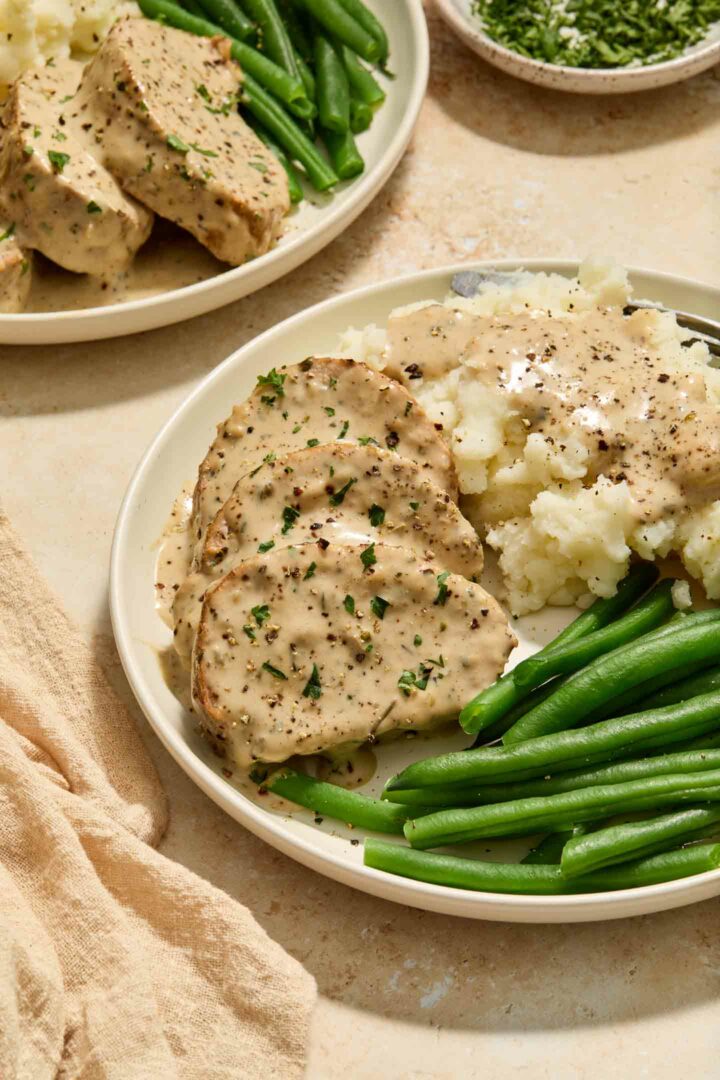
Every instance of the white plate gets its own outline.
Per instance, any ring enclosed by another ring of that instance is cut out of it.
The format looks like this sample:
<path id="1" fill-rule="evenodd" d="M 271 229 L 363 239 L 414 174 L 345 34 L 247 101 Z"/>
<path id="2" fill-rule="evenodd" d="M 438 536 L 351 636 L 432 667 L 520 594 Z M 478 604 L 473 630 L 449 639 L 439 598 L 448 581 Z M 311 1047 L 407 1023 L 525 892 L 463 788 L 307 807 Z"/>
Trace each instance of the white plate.
<path id="1" fill-rule="evenodd" d="M 383 79 L 387 96 L 370 129 L 358 137 L 358 144 L 366 162 L 366 170 L 359 179 L 339 185 L 332 196 L 312 196 L 313 203 L 307 198 L 289 218 L 286 234 L 272 251 L 243 266 L 224 271 L 204 281 L 155 296 L 109 306 L 58 312 L 0 315 L 0 344 L 54 344 L 102 339 L 149 330 L 198 316 L 241 298 L 273 282 L 316 254 L 350 225 L 376 195 L 398 165 L 410 139 L 425 93 L 429 67 L 429 42 L 421 0 L 395 0 L 390 4 L 367 0 L 382 18 L 390 41 L 392 69 L 397 74 L 394 80 Z"/>
<path id="2" fill-rule="evenodd" d="M 440 13 L 466 45 L 490 63 L 509 74 L 529 82 L 552 89 L 589 94 L 626 93 L 660 87 L 687 79 L 709 68 L 720 61 L 720 23 L 716 23 L 705 38 L 674 59 L 644 66 L 602 69 L 582 69 L 547 63 L 528 58 L 497 43 L 484 32 L 478 18 L 472 14 L 473 0 L 436 0 Z"/>
<path id="3" fill-rule="evenodd" d="M 358 835 L 327 820 L 318 828 L 307 811 L 282 815 L 247 797 L 222 776 L 221 764 L 195 732 L 195 723 L 169 691 L 161 671 L 159 656 L 172 639 L 154 608 L 154 571 L 159 539 L 176 494 L 192 479 L 220 420 L 253 389 L 257 374 L 313 353 L 322 355 L 336 348 L 338 334 L 349 325 L 382 324 L 393 307 L 428 298 L 442 299 L 447 293 L 453 271 L 490 264 L 467 264 L 422 273 L 350 293 L 314 307 L 271 329 L 238 351 L 209 374 L 164 426 L 144 456 L 128 489 L 116 526 L 111 565 L 110 602 L 116 642 L 129 681 L 151 725 L 182 768 L 219 805 L 250 830 L 286 854 L 329 877 L 375 895 L 430 910 L 469 917 L 522 922 L 562 922 L 608 919 L 672 908 L 720 894 L 720 870 L 685 880 L 622 892 L 562 897 L 528 897 L 465 892 L 394 877 L 362 866 L 362 847 L 349 842 Z M 673 307 L 711 317 L 720 307 L 720 290 L 684 279 L 638 270 L 631 273 L 636 296 L 654 299 Z M 466 735 L 398 743 L 379 748 L 377 776 L 365 790 L 376 795 L 387 777 L 418 756 L 468 744 Z M 528 654 L 556 633 L 569 615 L 556 609 L 522 619 L 515 626 L 522 644 L 515 658 Z M 529 270 L 552 270 L 573 277 L 578 267 L 568 262 L 535 260 L 522 263 Z M 518 843 L 493 843 L 495 857 L 517 859 Z M 499 269 L 516 269 L 520 264 L 509 260 L 492 264 Z"/>

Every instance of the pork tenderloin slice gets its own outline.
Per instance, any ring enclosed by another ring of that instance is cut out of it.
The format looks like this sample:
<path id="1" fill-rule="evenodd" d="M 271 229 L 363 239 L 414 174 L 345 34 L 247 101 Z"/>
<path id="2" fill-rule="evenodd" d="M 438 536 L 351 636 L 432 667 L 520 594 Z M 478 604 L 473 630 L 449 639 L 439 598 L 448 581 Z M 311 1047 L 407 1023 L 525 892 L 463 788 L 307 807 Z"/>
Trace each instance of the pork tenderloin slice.
<path id="1" fill-rule="evenodd" d="M 313 541 L 350 544 L 378 542 L 406 548 L 420 558 L 433 560 L 454 572 L 477 580 L 483 568 L 483 547 L 476 533 L 447 494 L 425 475 L 417 463 L 371 445 L 331 443 L 296 451 L 262 464 L 238 482 L 208 531 L 197 572 L 191 573 L 175 595 L 173 609 L 175 650 L 189 664 L 205 591 L 216 579 L 260 551 Z"/>
<path id="2" fill-rule="evenodd" d="M 237 481 L 258 466 L 271 453 L 278 456 L 311 445 L 339 441 L 374 444 L 418 463 L 423 474 L 456 499 L 457 481 L 450 453 L 434 424 L 404 388 L 394 380 L 354 360 L 331 358 L 309 358 L 296 365 L 283 366 L 260 378 L 249 399 L 234 408 L 229 418 L 218 426 L 217 435 L 200 467 L 194 494 L 194 531 L 201 544 L 211 522 L 229 497 Z"/>
<path id="3" fill-rule="evenodd" d="M 240 767 L 356 745 L 398 733 L 431 729 L 454 718 L 467 700 L 499 675 L 515 642 L 502 609 L 484 589 L 461 576 L 443 573 L 438 564 L 421 560 L 405 549 L 376 543 L 375 548 L 334 544 L 322 550 L 314 543 L 259 554 L 239 565 L 207 591 L 193 654 L 193 693 L 204 731 L 218 749 Z"/>
<path id="4" fill-rule="evenodd" d="M 90 134 L 70 121 L 71 101 L 80 80 L 82 65 L 70 59 L 23 75 L 12 87 L 1 118 L 2 136 L 0 143 L 0 200 L 5 216 L 15 225 L 16 238 L 23 247 L 35 249 L 67 270 L 107 277 L 127 267 L 150 233 L 154 216 L 144 207 L 125 194 L 110 173 L 94 157 Z"/>
<path id="5" fill-rule="evenodd" d="M 286 175 L 281 165 L 239 115 L 236 106 L 241 76 L 240 68 L 226 56 L 226 40 L 197 37 L 152 21 L 127 17 L 118 20 L 84 74 L 75 109 L 76 120 L 92 124 L 96 153 L 127 191 L 158 213 L 189 231 L 219 259 L 236 266 L 267 251 L 276 240 L 290 205 Z"/>
<path id="6" fill-rule="evenodd" d="M 32 253 L 21 248 L 15 236 L 13 226 L 0 221 L 0 313 L 19 313 L 25 309 L 30 290 L 32 274 Z"/>

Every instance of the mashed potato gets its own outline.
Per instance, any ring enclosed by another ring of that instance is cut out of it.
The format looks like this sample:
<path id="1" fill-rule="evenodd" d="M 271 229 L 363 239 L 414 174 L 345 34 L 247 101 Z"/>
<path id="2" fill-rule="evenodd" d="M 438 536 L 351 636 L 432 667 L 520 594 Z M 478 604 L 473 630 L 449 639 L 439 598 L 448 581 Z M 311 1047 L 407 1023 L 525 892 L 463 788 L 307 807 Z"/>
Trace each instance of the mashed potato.
<path id="1" fill-rule="evenodd" d="M 24 71 L 35 66 L 42 66 L 50 59 L 67 57 L 72 53 L 88 54 L 94 52 L 117 16 L 126 13 L 137 13 L 139 9 L 132 0 L 0 0 L 0 96 L 5 93 L 8 86 Z"/>
<path id="2" fill-rule="evenodd" d="M 512 612 L 519 615 L 549 605 L 587 604 L 594 596 L 612 596 L 634 552 L 649 560 L 675 551 L 713 599 L 720 598 L 720 413 L 720 372 L 708 367 L 709 354 L 703 344 L 684 345 L 684 335 L 670 314 L 651 311 L 622 315 L 631 291 L 624 271 L 615 264 L 588 261 L 573 280 L 550 274 L 497 275 L 483 282 L 472 300 L 452 295 L 441 304 L 428 302 L 392 312 L 387 328 L 350 329 L 341 340 L 341 352 L 385 369 L 404 381 L 436 422 L 442 423 L 455 455 L 464 512 L 497 552 Z"/>

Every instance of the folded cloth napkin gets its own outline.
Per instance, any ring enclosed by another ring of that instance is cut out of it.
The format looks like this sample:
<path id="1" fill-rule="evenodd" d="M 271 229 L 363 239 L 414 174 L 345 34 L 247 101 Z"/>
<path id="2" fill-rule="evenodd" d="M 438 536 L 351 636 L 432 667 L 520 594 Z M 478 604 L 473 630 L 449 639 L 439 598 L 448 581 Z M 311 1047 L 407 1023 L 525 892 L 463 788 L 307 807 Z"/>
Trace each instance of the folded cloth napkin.
<path id="1" fill-rule="evenodd" d="M 263 932 L 246 908 L 154 850 L 167 824 L 166 804 L 159 781 L 130 717 L 114 693 L 88 647 L 49 592 L 4 515 L 0 511 L 0 1077 L 4 1080 L 150 1080 L 297 1077 L 303 1072 L 309 1018 L 316 994 L 313 979 Z"/>

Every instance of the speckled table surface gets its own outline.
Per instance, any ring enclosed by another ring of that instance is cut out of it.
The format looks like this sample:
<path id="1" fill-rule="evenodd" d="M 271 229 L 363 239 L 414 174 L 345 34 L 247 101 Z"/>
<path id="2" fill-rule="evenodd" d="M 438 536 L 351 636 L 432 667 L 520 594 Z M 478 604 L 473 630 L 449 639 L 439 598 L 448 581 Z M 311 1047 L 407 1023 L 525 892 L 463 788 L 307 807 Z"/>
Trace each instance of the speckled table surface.
<path id="1" fill-rule="evenodd" d="M 0 350 L 0 461 L 3 502 L 46 574 L 97 649 L 121 692 L 130 700 L 112 641 L 106 594 L 108 560 L 115 516 L 132 469 L 156 430 L 202 376 L 244 341 L 312 303 L 368 282 L 450 261 L 511 256 L 581 257 L 590 252 L 611 253 L 621 261 L 718 282 L 720 270 L 720 68 L 680 86 L 626 98 L 577 98 L 531 88 L 495 72 L 463 49 L 430 11 L 432 70 L 429 93 L 412 146 L 389 185 L 351 229 L 307 266 L 251 298 L 179 327 L 97 345 Z M 173 819 L 162 849 L 248 905 L 262 925 L 316 976 L 321 994 L 311 1038 L 309 1074 L 314 1080 L 341 1078 L 530 1077 L 534 1080 L 717 1078 L 720 1052 L 720 908 L 718 901 L 637 920 L 585 926 L 527 927 L 454 920 L 385 903 L 334 884 L 277 854 L 224 815 L 175 766 L 132 706 L 170 796 Z"/>

